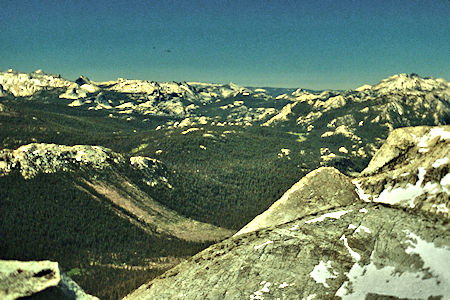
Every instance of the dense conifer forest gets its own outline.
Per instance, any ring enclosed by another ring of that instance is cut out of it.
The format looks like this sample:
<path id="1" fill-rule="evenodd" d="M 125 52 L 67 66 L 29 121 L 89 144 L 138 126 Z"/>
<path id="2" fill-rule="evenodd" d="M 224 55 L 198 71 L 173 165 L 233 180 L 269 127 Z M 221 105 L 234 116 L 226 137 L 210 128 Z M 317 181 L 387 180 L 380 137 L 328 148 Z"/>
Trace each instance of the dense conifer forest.
<path id="1" fill-rule="evenodd" d="M 13 112 L 0 114 L 0 147 L 12 149 L 31 142 L 53 143 L 67 145 L 102 145 L 122 154 L 127 157 L 139 155 L 157 158 L 167 166 L 170 188 L 165 186 L 149 187 L 141 181 L 138 174 L 127 169 L 120 171 L 154 199 L 185 216 L 227 228 L 237 230 L 268 207 L 294 183 L 316 165 L 316 158 L 308 150 L 308 145 L 299 142 L 300 132 L 296 135 L 270 128 L 231 126 L 218 127 L 204 126 L 198 131 L 182 135 L 183 129 L 154 130 L 161 120 L 157 117 L 145 122 L 137 116 L 133 121 L 111 118 L 104 111 L 85 111 L 68 107 L 42 92 L 40 96 L 33 96 L 35 100 L 25 99 L 11 99 L 2 100 Z M 30 180 L 24 180 L 18 172 L 0 178 L 0 209 L 1 235 L 7 243 L 0 244 L 1 259 L 37 260 L 46 259 L 58 261 L 64 270 L 87 291 L 104 299 L 117 299 L 152 278 L 162 273 L 170 264 L 164 264 L 164 259 L 171 262 L 190 256 L 206 247 L 210 243 L 191 243 L 157 233 L 142 230 L 116 214 L 125 212 L 84 184 L 81 179 L 93 176 L 108 178 L 108 173 L 94 174 L 82 170 L 74 173 L 41 174 Z M 290 148 L 292 152 L 289 158 L 278 156 L 282 147 Z M 148 266 L 153 260 L 159 263 L 156 268 L 132 269 L 132 266 Z"/>

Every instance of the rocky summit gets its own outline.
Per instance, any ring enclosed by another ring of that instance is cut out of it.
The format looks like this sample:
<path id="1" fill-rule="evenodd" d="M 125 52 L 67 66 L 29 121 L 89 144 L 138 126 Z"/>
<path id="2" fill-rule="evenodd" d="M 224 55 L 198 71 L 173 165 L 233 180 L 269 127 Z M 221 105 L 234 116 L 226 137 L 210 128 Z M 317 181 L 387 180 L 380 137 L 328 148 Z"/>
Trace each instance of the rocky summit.
<path id="1" fill-rule="evenodd" d="M 353 186 L 349 180 L 335 168 L 327 167 L 323 167 L 309 173 L 294 185 L 277 201 L 272 206 L 241 229 L 235 236 L 267 227 L 274 226 L 292 221 L 301 217 L 316 212 L 319 206 L 323 210 L 350 204 L 354 203 L 357 197 L 353 189 Z"/>
<path id="2" fill-rule="evenodd" d="M 449 197 L 445 178 L 448 174 L 448 126 L 404 128 L 394 131 L 374 157 L 361 177 L 351 180 L 334 169 L 328 168 L 319 169 L 307 175 L 265 212 L 257 217 L 234 236 L 203 251 L 128 295 L 126 299 L 443 299 L 450 297 L 450 274 L 448 268 L 450 257 L 450 239 L 448 217 L 445 213 Z M 391 201 L 377 201 L 373 198 L 367 198 L 363 189 L 379 191 L 384 185 L 385 194 L 390 193 Z M 405 210 L 403 203 L 405 192 L 411 208 L 422 207 L 429 209 Z M 418 164 L 420 174 L 408 177 L 405 170 L 417 170 Z M 310 198 L 316 206 L 307 202 Z"/>

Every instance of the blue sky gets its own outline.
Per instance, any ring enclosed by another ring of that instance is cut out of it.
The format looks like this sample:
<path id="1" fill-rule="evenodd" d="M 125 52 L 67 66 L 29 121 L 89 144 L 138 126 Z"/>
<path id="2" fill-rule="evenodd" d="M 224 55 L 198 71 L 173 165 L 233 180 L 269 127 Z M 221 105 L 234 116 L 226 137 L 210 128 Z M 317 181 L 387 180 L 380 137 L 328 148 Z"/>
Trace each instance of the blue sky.
<path id="1" fill-rule="evenodd" d="M 11 68 L 26 72 L 42 68 L 45 72 L 58 73 L 71 80 L 82 74 L 94 80 L 111 80 L 119 77 L 160 81 L 178 81 L 233 82 L 243 85 L 341 89 L 354 88 L 365 83 L 372 84 L 395 73 L 417 73 L 422 76 L 450 78 L 450 0 L 317 0 L 313 1 L 273 0 L 257 0 L 135 1 L 98 0 L 88 1 L 41 0 L 37 1 L 2 0 L 0 12 L 0 70 Z"/>

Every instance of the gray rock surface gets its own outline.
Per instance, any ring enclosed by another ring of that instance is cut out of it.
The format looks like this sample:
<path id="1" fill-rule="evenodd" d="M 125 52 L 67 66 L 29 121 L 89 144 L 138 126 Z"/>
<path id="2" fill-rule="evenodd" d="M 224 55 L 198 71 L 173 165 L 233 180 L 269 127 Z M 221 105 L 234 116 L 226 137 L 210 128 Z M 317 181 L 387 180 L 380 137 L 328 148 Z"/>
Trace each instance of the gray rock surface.
<path id="1" fill-rule="evenodd" d="M 450 258 L 450 233 L 448 225 L 439 220 L 430 219 L 421 215 L 413 215 L 401 210 L 377 204 L 355 204 L 309 216 L 272 228 L 264 229 L 234 237 L 212 246 L 170 270 L 158 278 L 142 286 L 124 299 L 340 299 L 379 299 L 383 296 L 413 299 L 447 299 L 450 295 L 450 275 L 448 269 Z"/>
<path id="2" fill-rule="evenodd" d="M 381 202 L 402 207 L 408 209 L 421 210 L 449 218 L 450 198 L 450 126 L 438 126 L 434 127 L 424 126 L 395 129 L 389 136 L 386 142 L 374 156 L 366 169 L 362 172 L 362 176 L 353 181 L 361 198 L 366 201 Z"/>
<path id="3" fill-rule="evenodd" d="M 29 262 L 10 260 L 0 260 L 0 299 L 4 300 L 15 299 L 22 297 L 37 295 L 45 295 L 45 297 L 54 297 L 57 295 L 57 299 L 86 300 L 94 300 L 99 298 L 87 294 L 69 277 L 61 273 L 57 262 L 45 261 L 27 261 Z"/>
<path id="4" fill-rule="evenodd" d="M 58 171 L 66 171 L 83 166 L 96 169 L 102 169 L 125 160 L 120 154 L 115 153 L 109 149 L 100 146 L 80 145 L 71 146 L 39 143 L 33 143 L 22 146 L 15 150 L 6 149 L 0 150 L 0 176 L 8 175 L 13 170 L 18 170 L 24 178 L 28 179 L 33 177 L 40 173 L 54 173 Z"/>
<path id="5" fill-rule="evenodd" d="M 63 273 L 61 273 L 61 280 L 58 285 L 57 288 L 58 288 L 66 295 L 68 299 L 81 300 L 98 300 L 98 298 L 94 296 L 88 294 L 73 280 L 68 276 Z"/>
<path id="6" fill-rule="evenodd" d="M 353 185 L 347 177 L 334 168 L 330 167 L 323 167 L 311 172 L 294 185 L 277 201 L 268 209 L 250 222 L 234 235 L 238 235 L 263 228 L 282 224 L 319 211 L 354 203 L 358 197 L 353 189 Z"/>
<path id="7" fill-rule="evenodd" d="M 31 295 L 50 287 L 58 285 L 60 281 L 60 272 L 58 267 L 58 263 L 49 261 L 35 261 L 31 262 L 11 261 L 0 260 L 0 299 L 15 299 L 17 298 Z"/>

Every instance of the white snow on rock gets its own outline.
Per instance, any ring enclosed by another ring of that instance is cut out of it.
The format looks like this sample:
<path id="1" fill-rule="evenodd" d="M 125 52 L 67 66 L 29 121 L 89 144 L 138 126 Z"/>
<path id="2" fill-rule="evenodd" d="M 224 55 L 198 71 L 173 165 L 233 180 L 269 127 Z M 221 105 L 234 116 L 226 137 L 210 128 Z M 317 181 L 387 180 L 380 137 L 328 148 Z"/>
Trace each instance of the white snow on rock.
<path id="1" fill-rule="evenodd" d="M 407 236 L 411 239 L 407 240 L 408 247 L 405 252 L 412 255 L 419 255 L 424 264 L 418 272 L 400 272 L 391 266 L 377 266 L 373 261 L 373 254 L 372 252 L 370 264 L 362 266 L 358 263 L 354 264 L 347 275 L 348 280 L 338 289 L 335 295 L 345 300 L 355 300 L 364 299 L 367 294 L 372 293 L 391 296 L 400 298 L 423 299 L 428 299 L 432 296 L 441 299 L 448 299 L 450 296 L 450 274 L 448 270 L 450 258 L 450 249 L 447 247 L 437 247 L 435 244 L 425 241 L 414 233 L 406 232 Z"/>
<path id="2" fill-rule="evenodd" d="M 433 203 L 432 208 L 436 209 L 436 213 L 448 214 L 449 212 L 449 210 L 444 203 L 440 203 L 442 204 L 434 204 Z"/>
<path id="3" fill-rule="evenodd" d="M 437 159 L 432 165 L 433 168 L 438 168 L 448 163 L 449 162 L 449 158 L 447 157 L 443 157 L 445 158 Z"/>
<path id="4" fill-rule="evenodd" d="M 372 87 L 371 85 L 365 84 L 355 89 L 355 91 L 361 92 L 366 90 L 370 90 Z"/>
<path id="5" fill-rule="evenodd" d="M 372 87 L 371 90 L 378 91 L 384 93 L 389 93 L 399 91 L 413 91 L 419 89 L 423 91 L 431 91 L 435 89 L 440 89 L 445 90 L 449 88 L 449 84 L 444 80 L 440 79 L 428 78 L 422 78 L 414 74 L 410 75 L 406 74 L 397 74 L 387 78 L 383 80 L 378 84 Z"/>
<path id="6" fill-rule="evenodd" d="M 256 250 L 265 246 L 269 244 L 271 244 L 274 242 L 270 240 L 268 241 L 267 241 L 260 245 L 254 246 L 255 251 Z"/>
<path id="7" fill-rule="evenodd" d="M 407 242 L 409 245 L 405 252 L 408 254 L 418 254 L 424 263 L 423 268 L 424 270 L 427 269 L 435 276 L 442 279 L 443 283 L 445 283 L 447 292 L 446 295 L 450 297 L 450 274 L 449 269 L 450 265 L 444 262 L 450 263 L 450 247 L 436 247 L 434 243 L 425 241 L 419 236 L 411 232 L 405 231 L 409 239 Z"/>
<path id="8" fill-rule="evenodd" d="M 332 270 L 333 274 L 328 270 L 332 269 L 331 262 L 329 259 L 326 263 L 321 260 L 318 265 L 315 266 L 312 272 L 310 272 L 310 277 L 314 279 L 317 283 L 323 284 L 324 287 L 329 288 L 329 286 L 326 281 L 329 279 L 337 278 L 338 273 Z"/>
<path id="9" fill-rule="evenodd" d="M 348 229 L 355 229 L 354 233 L 358 233 L 362 231 L 363 231 L 367 233 L 371 233 L 370 229 L 362 225 L 361 225 L 357 227 L 356 225 L 352 224 L 351 223 L 348 227 Z"/>
<path id="10" fill-rule="evenodd" d="M 366 213 L 369 211 L 365 208 L 363 208 L 358 211 L 362 213 Z"/>
<path id="11" fill-rule="evenodd" d="M 417 146 L 422 148 L 429 147 L 431 142 L 435 141 L 433 144 L 435 144 L 435 142 L 444 140 L 449 140 L 450 138 L 450 132 L 441 127 L 431 128 L 430 132 L 422 137 L 417 145 Z M 440 138 L 436 140 L 435 140 L 436 138 Z"/>
<path id="12" fill-rule="evenodd" d="M 367 233 L 371 233 L 370 229 L 362 225 L 361 225 L 354 231 L 357 233 L 358 233 L 362 231 L 366 232 Z"/>
<path id="13" fill-rule="evenodd" d="M 440 192 L 444 191 L 448 194 L 450 194 L 445 186 L 446 180 L 444 176 L 441 181 L 441 188 L 438 183 L 433 183 L 427 182 L 422 188 L 422 185 L 426 171 L 423 167 L 418 169 L 418 181 L 413 185 L 409 183 L 404 187 L 393 188 L 392 186 L 387 187 L 382 191 L 378 197 L 373 198 L 373 202 L 380 202 L 394 205 L 403 202 L 407 201 L 409 203 L 409 207 L 414 208 L 415 206 L 414 200 L 418 197 L 425 193 L 432 194 L 436 194 Z"/>
<path id="14" fill-rule="evenodd" d="M 268 293 L 270 292 L 269 288 L 271 285 L 271 283 L 269 282 L 263 281 L 259 284 L 262 285 L 263 285 L 263 287 L 257 291 L 256 291 L 250 295 L 250 299 L 253 300 L 262 300 L 264 299 L 263 295 L 265 294 L 263 293 Z"/>
<path id="15" fill-rule="evenodd" d="M 358 261 L 362 258 L 361 257 L 359 254 L 349 247 L 348 242 L 348 241 L 345 235 L 342 235 L 340 239 L 344 241 L 344 244 L 347 249 L 354 260 Z"/>
<path id="16" fill-rule="evenodd" d="M 306 221 L 305 220 L 305 224 L 313 223 L 317 222 L 321 222 L 325 220 L 327 218 L 331 218 L 338 219 L 343 215 L 344 215 L 350 211 L 344 210 L 343 211 L 339 211 L 328 213 L 325 214 L 319 217 Z"/>

